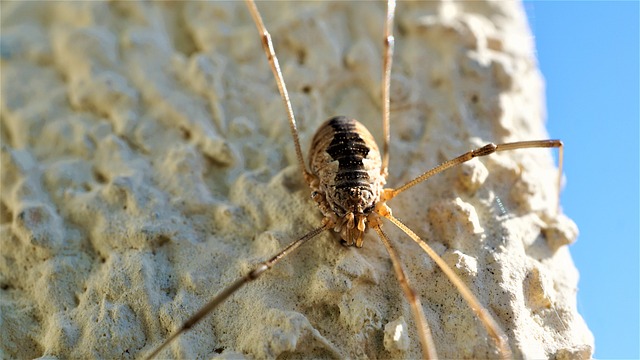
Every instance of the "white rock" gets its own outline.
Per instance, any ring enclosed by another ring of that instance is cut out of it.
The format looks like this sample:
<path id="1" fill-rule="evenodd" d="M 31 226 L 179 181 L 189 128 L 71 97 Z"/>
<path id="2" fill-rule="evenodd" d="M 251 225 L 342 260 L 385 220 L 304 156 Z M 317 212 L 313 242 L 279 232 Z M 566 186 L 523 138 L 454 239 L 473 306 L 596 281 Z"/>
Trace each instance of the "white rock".
<path id="1" fill-rule="evenodd" d="M 289 242 L 320 224 L 321 218 L 300 175 L 284 110 L 252 20 L 242 3 L 56 2 L 16 2 L 3 5 L 1 62 L 2 174 L 0 273 L 0 358 L 138 358 L 147 354 L 217 292 Z M 495 154 L 461 170 L 444 172 L 390 201 L 393 213 L 457 265 L 462 278 L 506 332 L 516 358 L 590 357 L 594 339 L 576 309 L 577 272 L 566 249 L 577 233 L 567 217 L 547 221 L 555 208 L 555 168 L 549 150 L 535 149 Z M 485 143 L 548 138 L 543 125 L 542 83 L 521 4 L 513 2 L 455 2 L 398 3 L 392 91 L 390 187 L 395 187 L 441 162 Z M 161 354 L 164 358 L 227 357 L 274 358 L 279 356 L 365 358 L 420 357 L 415 325 L 383 247 L 371 231 L 362 249 L 342 247 L 334 234 L 322 234 L 252 284 L 247 285 Z M 347 115 L 358 119 L 381 139 L 380 78 L 384 8 L 366 3 L 271 3 L 259 5 L 271 33 L 290 92 L 305 152 L 316 127 L 331 115 Z M 498 356 L 493 342 L 443 274 L 410 239 L 385 224 L 424 307 L 441 358 L 482 358 Z M 430 225 L 429 208 L 454 201 L 453 214 L 472 213 L 469 222 Z M 399 318 L 406 318 L 409 346 L 384 347 L 385 326 Z M 32 209 L 29 221 L 21 220 L 22 209 Z M 456 239 L 444 239 L 442 234 L 455 234 Z"/>

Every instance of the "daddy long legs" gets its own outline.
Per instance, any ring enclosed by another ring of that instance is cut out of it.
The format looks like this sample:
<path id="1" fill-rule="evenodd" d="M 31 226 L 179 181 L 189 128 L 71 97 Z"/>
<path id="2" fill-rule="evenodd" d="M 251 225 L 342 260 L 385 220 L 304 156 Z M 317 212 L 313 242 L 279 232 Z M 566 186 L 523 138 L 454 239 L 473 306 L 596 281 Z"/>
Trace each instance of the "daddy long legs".
<path id="1" fill-rule="evenodd" d="M 312 140 L 307 164 L 304 160 L 294 113 L 272 40 L 254 3 L 248 0 L 247 5 L 258 30 L 266 56 L 272 71 L 287 114 L 300 173 L 311 190 L 311 197 L 321 210 L 323 217 L 320 225 L 291 243 L 268 260 L 259 264 L 222 290 L 213 299 L 187 320 L 148 357 L 154 357 L 175 339 L 197 324 L 243 286 L 259 278 L 284 258 L 295 252 L 300 246 L 325 231 L 333 231 L 339 234 L 342 244 L 359 248 L 364 246 L 364 234 L 368 228 L 373 228 L 386 248 L 399 284 L 410 306 L 423 357 L 436 358 L 436 349 L 422 305 L 403 268 L 402 261 L 385 231 L 382 219 L 386 219 L 401 230 L 425 252 L 451 282 L 479 320 L 495 347 L 494 355 L 504 358 L 512 357 L 507 336 L 498 323 L 451 267 L 418 235 L 392 214 L 387 202 L 416 185 L 439 173 L 467 162 L 475 158 L 488 156 L 499 152 L 535 148 L 559 148 L 559 167 L 556 186 L 559 193 L 562 164 L 562 142 L 558 140 L 538 140 L 510 142 L 497 144 L 489 143 L 448 160 L 396 188 L 385 188 L 388 173 L 390 141 L 390 103 L 391 69 L 394 45 L 393 27 L 394 23 L 395 1 L 387 2 L 383 41 L 381 101 L 383 147 L 380 153 L 371 133 L 358 121 L 342 116 L 332 117 L 320 126 Z"/>
<path id="2" fill-rule="evenodd" d="M 147 355 L 220 290 L 322 222 L 323 215 L 301 175 L 285 110 L 249 10 L 244 3 L 194 2 L 2 2 L 2 151 L 0 293 L 2 328 L 0 350 L 4 357 L 137 358 Z M 539 148 L 500 152 L 458 165 L 412 187 L 389 201 L 392 211 L 447 262 L 507 335 L 514 357 L 551 358 L 590 354 L 588 340 L 580 337 L 586 327 L 574 306 L 577 276 L 566 246 L 577 234 L 567 217 L 556 213 L 557 179 L 551 152 Z M 446 2 L 399 3 L 393 33 L 396 37 L 390 95 L 389 173 L 386 186 L 395 189 L 436 165 L 488 143 L 547 138 L 541 120 L 541 83 L 520 6 L 517 2 Z M 363 248 L 341 246 L 340 235 L 327 229 L 227 300 L 159 355 L 183 358 L 244 355 L 248 357 L 417 358 L 423 355 L 416 325 L 385 248 L 373 230 L 365 234 Z M 303 150 L 307 150 L 319 125 L 338 114 L 354 118 L 365 124 L 385 155 L 381 81 L 385 4 L 352 2 L 274 3 L 258 5 L 273 40 L 291 98 Z M 496 343 L 440 268 L 403 232 L 382 218 L 384 228 L 419 299 L 437 351 L 441 357 L 499 357 Z"/>

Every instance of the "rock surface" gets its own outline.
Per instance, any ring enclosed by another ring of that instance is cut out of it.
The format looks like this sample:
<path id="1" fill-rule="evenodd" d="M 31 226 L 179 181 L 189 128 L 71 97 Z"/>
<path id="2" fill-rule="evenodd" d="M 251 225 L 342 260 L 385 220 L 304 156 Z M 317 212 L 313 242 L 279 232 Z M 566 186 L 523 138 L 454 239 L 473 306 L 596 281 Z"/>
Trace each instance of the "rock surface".
<path id="1" fill-rule="evenodd" d="M 224 286 L 320 223 L 321 218 L 299 173 L 286 116 L 251 18 L 242 3 L 174 2 L 3 2 L 0 56 L 1 86 L 0 358 L 136 358 L 148 353 Z M 566 246 L 577 238 L 577 229 L 569 218 L 555 214 L 557 172 L 550 150 L 536 149 L 500 153 L 450 169 L 390 201 L 393 213 L 423 237 L 457 272 L 504 329 L 516 358 L 589 358 L 593 352 L 593 337 L 575 307 L 578 275 Z M 512 1 L 398 3 L 392 90 L 390 187 L 396 187 L 439 163 L 485 143 L 548 138 L 544 128 L 543 84 L 537 67 L 532 40 L 521 5 Z M 381 242 L 370 231 L 362 249 L 341 247 L 335 234 L 324 233 L 255 282 L 243 288 L 195 328 L 179 338 L 161 357 L 191 358 L 230 357 L 268 358 L 283 357 L 415 358 L 421 356 L 413 319 Z M 272 3 L 259 5 L 273 39 L 291 95 L 305 152 L 316 127 L 328 117 L 341 114 L 359 119 L 381 139 L 380 77 L 384 7 L 363 3 Z M 496 358 L 495 344 L 443 274 L 411 240 L 386 224 L 422 303 L 441 358 Z"/>

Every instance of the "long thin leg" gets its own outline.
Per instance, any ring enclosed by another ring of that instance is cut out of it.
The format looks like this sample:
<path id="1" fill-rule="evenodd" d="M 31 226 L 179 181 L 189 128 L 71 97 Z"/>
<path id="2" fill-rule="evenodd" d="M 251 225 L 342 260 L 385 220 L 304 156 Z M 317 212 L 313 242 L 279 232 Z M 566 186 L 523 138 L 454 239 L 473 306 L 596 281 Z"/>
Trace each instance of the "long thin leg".
<path id="1" fill-rule="evenodd" d="M 503 359 L 510 359 L 512 354 L 506 339 L 506 335 L 497 323 L 485 308 L 481 304 L 469 289 L 439 255 L 425 242 L 410 229 L 396 218 L 391 215 L 390 211 L 386 207 L 387 211 L 381 211 L 378 213 L 391 221 L 414 240 L 429 256 L 440 268 L 454 285 L 476 315 L 481 321 L 486 330 L 496 343 Z"/>
<path id="2" fill-rule="evenodd" d="M 205 317 L 219 305 L 244 285 L 258 278 L 282 259 L 294 251 L 305 242 L 311 239 L 326 229 L 330 227 L 326 222 L 323 226 L 315 229 L 288 245 L 282 250 L 270 259 L 262 263 L 244 276 L 238 279 L 224 289 L 197 312 L 181 325 L 181 327 L 152 352 L 146 359 L 151 359 L 158 355 L 161 351 L 180 335 L 195 325 Z"/>
<path id="3" fill-rule="evenodd" d="M 264 24 L 256 5 L 253 0 L 245 0 L 252 17 L 260 34 L 264 51 L 276 81 L 283 102 L 286 109 L 291 133 L 293 138 L 297 159 L 305 180 L 309 185 L 312 177 L 307 170 L 304 161 L 301 149 L 296 122 L 286 86 L 272 42 L 271 37 Z"/>
<path id="4" fill-rule="evenodd" d="M 383 148 L 381 172 L 386 179 L 388 173 L 388 169 L 390 144 L 390 123 L 389 119 L 390 115 L 390 83 L 392 60 L 394 49 L 394 42 L 393 29 L 396 0 L 389 0 L 387 3 L 387 9 L 386 20 L 384 30 L 384 42 L 383 65 L 382 102 L 383 137 Z"/>
<path id="5" fill-rule="evenodd" d="M 476 157 L 486 156 L 496 152 L 528 148 L 558 148 L 559 160 L 558 171 L 559 171 L 557 183 L 558 191 L 558 199 L 557 208 L 559 205 L 559 201 L 563 161 L 563 144 L 561 140 L 534 140 L 532 141 L 526 141 L 498 144 L 491 143 L 479 148 L 463 154 L 451 160 L 445 162 L 427 171 L 421 175 L 396 189 L 386 189 L 382 199 L 383 201 L 387 201 L 417 184 L 445 170 L 470 160 Z"/>
<path id="6" fill-rule="evenodd" d="M 377 224 L 374 228 L 385 246 L 392 262 L 397 279 L 404 293 L 407 300 L 411 307 L 416 324 L 422 349 L 423 356 L 427 359 L 437 359 L 437 355 L 434 344 L 428 324 L 425 318 L 420 300 L 411 286 L 402 268 L 398 254 L 392 246 L 386 234 L 382 229 L 381 224 Z"/>

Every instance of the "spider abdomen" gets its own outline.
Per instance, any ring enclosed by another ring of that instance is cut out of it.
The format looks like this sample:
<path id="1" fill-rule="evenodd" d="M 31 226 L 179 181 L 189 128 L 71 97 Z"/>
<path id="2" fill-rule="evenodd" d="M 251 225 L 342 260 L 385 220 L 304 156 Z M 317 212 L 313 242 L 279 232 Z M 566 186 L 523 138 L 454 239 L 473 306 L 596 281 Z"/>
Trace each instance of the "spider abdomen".
<path id="1" fill-rule="evenodd" d="M 371 213 L 380 196 L 385 180 L 381 173 L 381 157 L 377 146 L 370 132 L 358 121 L 342 116 L 336 116 L 324 122 L 316 132 L 312 141 L 309 157 L 310 172 L 319 180 L 314 190 L 322 196 L 321 205 L 324 215 L 336 221 L 336 230 L 341 231 L 344 239 L 349 246 L 354 243 L 361 244 L 361 238 L 366 217 Z M 353 229 L 358 227 L 359 231 Z"/>

